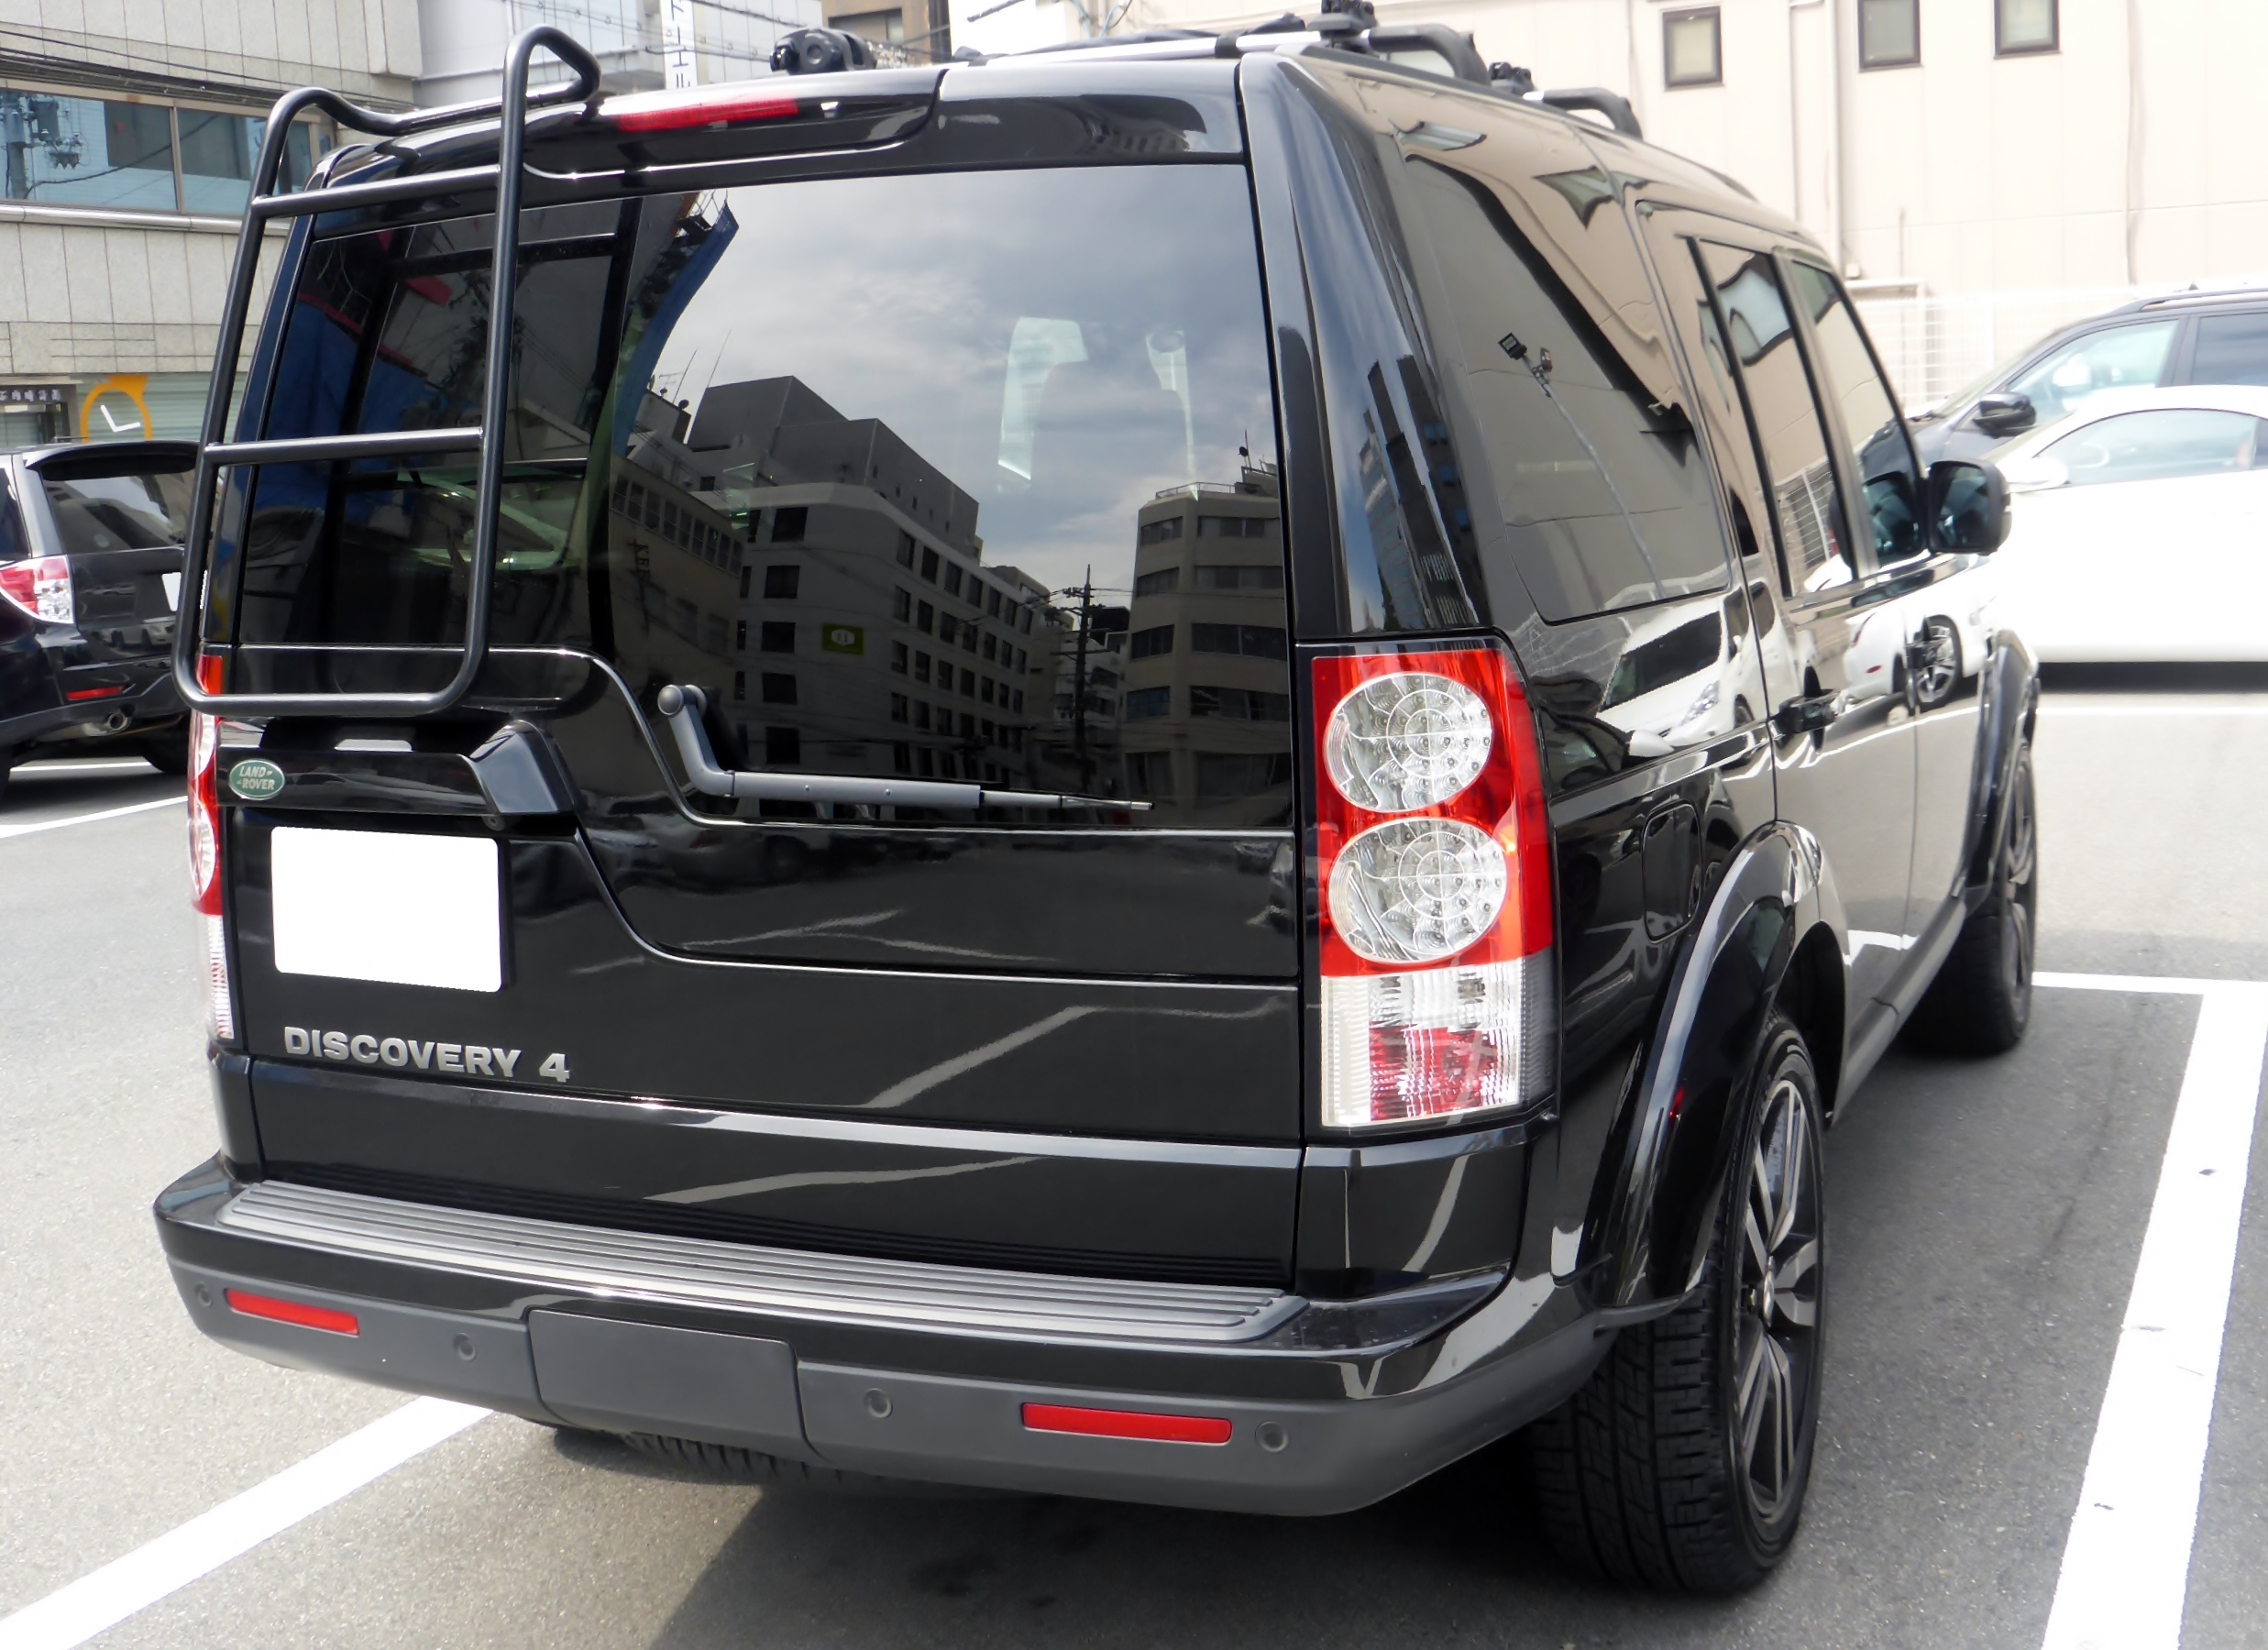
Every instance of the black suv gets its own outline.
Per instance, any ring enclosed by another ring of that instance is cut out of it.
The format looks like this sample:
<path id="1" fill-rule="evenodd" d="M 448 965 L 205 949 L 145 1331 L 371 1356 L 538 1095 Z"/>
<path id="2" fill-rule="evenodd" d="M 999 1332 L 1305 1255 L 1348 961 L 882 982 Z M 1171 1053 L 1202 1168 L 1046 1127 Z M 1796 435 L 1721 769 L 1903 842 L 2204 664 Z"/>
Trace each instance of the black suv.
<path id="1" fill-rule="evenodd" d="M 264 218 L 292 223 L 233 437 L 214 423 L 189 549 L 197 615 L 175 671 L 202 717 L 192 785 L 198 908 L 206 915 L 221 1154 L 162 1193 L 156 1217 L 182 1297 L 204 1332 L 264 1358 L 479 1403 L 761 1478 L 864 1475 L 1294 1514 L 1357 1508 L 1523 1428 L 1536 1494 L 1568 1555 L 1623 1578 L 1721 1590 L 1763 1575 L 1793 1536 L 1815 1433 L 1829 1251 L 1820 1137 L 1902 1027 L 1983 1052 L 2022 1035 L 2032 952 L 2031 662 L 1985 612 L 1979 569 L 2005 522 L 1996 473 L 1966 463 L 1922 472 L 1848 297 L 1809 237 L 1703 170 L 1491 82 L 1384 60 L 1392 38 L 1336 12 L 1314 28 L 592 99 L 597 65 L 547 28 L 516 44 L 501 115 L 390 117 L 302 93 L 385 141 L 345 151 L 309 192 L 254 200 L 218 373 L 230 371 Z M 526 96 L 538 45 L 567 60 L 575 83 Z"/>
<path id="2" fill-rule="evenodd" d="M 182 539 L 197 452 L 194 443 L 149 441 L 42 446 L 0 455 L 0 798 L 5 798 L 9 767 L 31 757 L 118 752 L 141 755 L 168 773 L 185 771 L 188 726 L 168 667 L 175 641 L 174 618 L 182 570 Z"/>
<path id="3" fill-rule="evenodd" d="M 1916 418 L 1912 436 L 1924 459 L 1981 457 L 2012 436 L 2064 416 L 2090 396 L 2106 390 L 2188 384 L 2268 384 L 2268 290 L 2256 287 L 2188 292 L 2137 301 L 2062 328 Z"/>

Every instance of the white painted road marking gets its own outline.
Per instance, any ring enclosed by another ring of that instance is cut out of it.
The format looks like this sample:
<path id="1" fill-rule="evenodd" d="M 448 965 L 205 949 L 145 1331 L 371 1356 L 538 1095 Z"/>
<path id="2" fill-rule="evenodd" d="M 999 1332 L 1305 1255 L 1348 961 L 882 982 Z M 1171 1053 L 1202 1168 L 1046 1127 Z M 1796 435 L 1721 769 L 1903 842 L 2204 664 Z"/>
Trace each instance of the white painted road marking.
<path id="1" fill-rule="evenodd" d="M 2263 1067 L 2268 1052 L 2268 984 L 2040 974 L 2036 984 L 2079 989 L 2194 993 L 2201 998 L 2199 1016 L 2135 1278 L 2066 1546 L 2044 1643 L 2046 1650 L 2177 1650 Z"/>
<path id="2" fill-rule="evenodd" d="M 0 841 L 78 824 L 99 821 L 170 807 L 180 808 L 184 806 L 185 797 L 171 796 L 157 800 L 17 825 L 0 825 Z"/>
<path id="3" fill-rule="evenodd" d="M 59 775 L 63 776 L 127 772 L 152 775 L 160 771 L 141 758 L 116 760 L 43 759 L 17 764 L 13 771 L 15 776 Z"/>
<path id="4" fill-rule="evenodd" d="M 0 1622 L 0 1650 L 71 1650 L 483 1419 L 488 1411 L 432 1397 L 411 1402 L 238 1495 Z"/>

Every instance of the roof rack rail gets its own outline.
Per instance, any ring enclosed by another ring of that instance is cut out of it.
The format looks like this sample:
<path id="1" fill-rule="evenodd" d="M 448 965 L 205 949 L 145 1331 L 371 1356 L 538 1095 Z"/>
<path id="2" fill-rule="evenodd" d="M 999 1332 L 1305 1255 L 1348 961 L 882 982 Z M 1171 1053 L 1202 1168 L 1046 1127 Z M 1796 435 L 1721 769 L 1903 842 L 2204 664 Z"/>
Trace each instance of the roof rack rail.
<path id="1" fill-rule="evenodd" d="M 399 115 L 369 109 L 323 86 L 301 87 L 278 100 L 268 121 L 225 302 L 185 538 L 182 603 L 176 623 L 172 666 L 175 686 L 187 706 L 211 714 L 414 716 L 443 710 L 464 698 L 485 658 L 503 459 L 500 433 L 507 415 L 525 128 L 530 110 L 589 102 L 600 90 L 601 67 L 583 46 L 556 27 L 536 26 L 517 36 L 508 53 L 500 98 Z M 199 676 L 218 473 L 222 468 L 469 450 L 479 449 L 474 544 L 469 563 L 462 657 L 449 682 L 429 693 L 233 693 L 207 690 Z M 266 226 L 270 221 L 469 188 L 493 188 L 496 199 L 482 423 L 478 426 L 275 440 L 227 441 L 226 426 Z M 496 164 L 279 194 L 275 192 L 294 116 L 319 108 L 345 127 L 382 138 L 399 138 L 470 121 L 501 116 Z M 573 72 L 571 81 L 531 94 L 529 75 L 537 50 L 546 51 Z"/>

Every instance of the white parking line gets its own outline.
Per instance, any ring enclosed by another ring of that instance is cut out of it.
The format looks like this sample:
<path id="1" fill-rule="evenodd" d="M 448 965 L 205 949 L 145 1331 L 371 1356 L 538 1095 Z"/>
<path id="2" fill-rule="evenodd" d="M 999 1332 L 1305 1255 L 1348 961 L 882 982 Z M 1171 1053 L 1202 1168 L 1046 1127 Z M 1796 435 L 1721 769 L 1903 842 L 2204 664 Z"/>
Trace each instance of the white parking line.
<path id="1" fill-rule="evenodd" d="M 1 1621 L 0 1650 L 71 1650 L 486 1417 L 490 1411 L 437 1399 L 413 1401 L 218 1506 Z"/>
<path id="2" fill-rule="evenodd" d="M 2044 1642 L 2045 1650 L 2177 1650 L 2264 1060 L 2268 1055 L 2268 984 L 2042 974 L 2038 984 L 2093 990 L 2193 993 L 2201 998 L 2199 1016 L 2133 1284 L 2067 1543 Z"/>
<path id="3" fill-rule="evenodd" d="M 17 825 L 0 826 L 0 841 L 53 830 L 77 824 L 99 821 L 170 807 L 182 808 L 186 798 L 180 796 L 170 796 L 157 800 Z"/>
<path id="4" fill-rule="evenodd" d="M 17 764 L 13 770 L 14 776 L 59 775 L 62 776 L 127 772 L 154 774 L 160 771 L 145 761 L 138 758 L 120 760 L 42 759 Z"/>

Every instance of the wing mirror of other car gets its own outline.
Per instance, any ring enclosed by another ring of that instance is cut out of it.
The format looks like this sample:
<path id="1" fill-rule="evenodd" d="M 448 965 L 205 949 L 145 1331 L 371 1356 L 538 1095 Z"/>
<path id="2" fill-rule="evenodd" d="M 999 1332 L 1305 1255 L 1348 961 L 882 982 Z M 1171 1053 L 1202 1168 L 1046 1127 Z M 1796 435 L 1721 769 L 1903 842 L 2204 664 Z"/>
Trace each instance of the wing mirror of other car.
<path id="1" fill-rule="evenodd" d="M 1931 522 L 1935 549 L 1944 552 L 1989 554 L 2006 540 L 2009 526 L 2006 483 L 1998 468 L 1988 462 L 1944 459 L 1931 467 L 1928 478 Z"/>
<path id="2" fill-rule="evenodd" d="M 1978 429 L 1994 437 L 2010 436 L 2034 427 L 2038 417 L 2035 406 L 2027 395 L 2012 392 L 1999 392 L 1981 396 L 1976 404 L 1974 419 Z"/>

